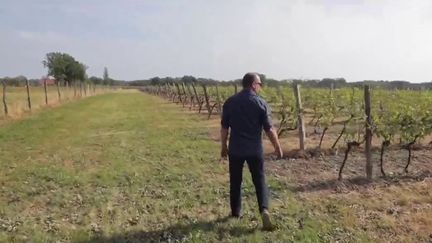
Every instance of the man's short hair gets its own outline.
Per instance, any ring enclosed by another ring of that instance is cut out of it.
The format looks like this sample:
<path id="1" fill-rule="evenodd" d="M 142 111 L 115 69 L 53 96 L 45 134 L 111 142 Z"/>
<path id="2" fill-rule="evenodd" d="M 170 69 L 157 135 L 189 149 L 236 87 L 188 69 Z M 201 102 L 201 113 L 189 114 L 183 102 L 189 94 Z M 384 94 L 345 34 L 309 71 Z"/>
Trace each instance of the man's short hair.
<path id="1" fill-rule="evenodd" d="M 252 72 L 250 72 L 245 74 L 242 80 L 242 84 L 243 88 L 248 88 L 252 87 L 253 82 L 257 80 L 259 77 L 258 73 Z"/>

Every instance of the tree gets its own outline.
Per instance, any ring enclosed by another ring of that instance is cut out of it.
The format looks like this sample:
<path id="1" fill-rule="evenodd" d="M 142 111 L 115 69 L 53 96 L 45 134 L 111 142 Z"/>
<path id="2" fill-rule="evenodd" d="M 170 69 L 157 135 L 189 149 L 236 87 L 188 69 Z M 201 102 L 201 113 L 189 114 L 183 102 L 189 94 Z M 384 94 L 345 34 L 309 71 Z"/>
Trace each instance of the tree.
<path id="1" fill-rule="evenodd" d="M 46 58 L 42 62 L 44 66 L 48 68 L 48 75 L 54 76 L 57 82 L 61 82 L 68 83 L 73 82 L 77 80 L 82 81 L 86 79 L 86 71 L 87 67 L 83 64 L 75 60 L 75 58 L 70 55 L 65 53 L 55 52 L 50 53 L 46 54 Z"/>
<path id="2" fill-rule="evenodd" d="M 103 84 L 103 79 L 102 79 L 98 77 L 93 76 L 88 79 L 94 84 Z"/>
<path id="3" fill-rule="evenodd" d="M 195 83 L 197 82 L 197 80 L 194 76 L 190 76 L 186 75 L 181 78 L 181 82 L 186 83 L 184 84 Z"/>
<path id="4" fill-rule="evenodd" d="M 68 72 L 67 76 L 70 77 L 71 77 L 71 79 L 83 81 L 87 78 L 86 71 L 87 67 L 83 64 L 78 62 L 74 62 L 73 64 L 68 67 Z"/>
<path id="5" fill-rule="evenodd" d="M 150 79 L 150 84 L 152 85 L 156 85 L 160 84 L 161 80 L 159 77 L 154 77 Z"/>
<path id="6" fill-rule="evenodd" d="M 26 84 L 27 78 L 25 76 L 21 75 L 20 75 L 16 77 L 6 77 L 2 79 L 0 79 L 0 82 L 5 81 L 7 85 L 12 86 L 25 86 Z"/>
<path id="7" fill-rule="evenodd" d="M 105 84 L 109 84 L 109 80 L 110 80 L 107 67 L 104 67 L 103 78 Z"/>

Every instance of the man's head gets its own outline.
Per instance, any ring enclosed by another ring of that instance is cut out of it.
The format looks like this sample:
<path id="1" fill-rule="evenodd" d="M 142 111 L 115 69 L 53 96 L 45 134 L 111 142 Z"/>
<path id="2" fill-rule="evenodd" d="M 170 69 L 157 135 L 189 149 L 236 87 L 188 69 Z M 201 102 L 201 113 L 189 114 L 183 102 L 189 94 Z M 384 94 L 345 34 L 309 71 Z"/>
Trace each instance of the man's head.
<path id="1" fill-rule="evenodd" d="M 242 80 L 242 85 L 244 89 L 250 89 L 255 92 L 257 93 L 261 89 L 262 85 L 259 74 L 257 73 L 250 72 L 245 74 Z"/>

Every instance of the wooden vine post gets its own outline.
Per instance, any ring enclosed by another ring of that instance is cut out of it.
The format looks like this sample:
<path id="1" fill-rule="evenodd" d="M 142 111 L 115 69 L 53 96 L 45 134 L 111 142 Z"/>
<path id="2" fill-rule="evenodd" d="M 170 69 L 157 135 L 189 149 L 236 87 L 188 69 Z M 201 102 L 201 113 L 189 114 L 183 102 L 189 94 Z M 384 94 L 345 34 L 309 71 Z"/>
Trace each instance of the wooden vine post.
<path id="1" fill-rule="evenodd" d="M 31 102 L 30 91 L 29 84 L 29 80 L 26 80 L 26 87 L 27 95 L 28 107 L 30 111 L 32 109 Z"/>
<path id="2" fill-rule="evenodd" d="M 366 167 L 366 171 L 367 179 L 370 180 L 372 179 L 373 168 L 372 159 L 371 147 L 372 135 L 372 126 L 371 105 L 370 88 L 367 84 L 364 87 L 365 111 L 366 119 L 365 130 L 366 128 L 365 135 L 365 143 Z"/>
<path id="3" fill-rule="evenodd" d="M 221 117 L 222 115 L 222 106 L 221 101 L 222 103 L 219 91 L 218 85 L 216 85 L 217 100 L 218 110 L 219 113 Z"/>
<path id="4" fill-rule="evenodd" d="M 171 98 L 171 92 L 170 87 L 168 83 L 165 83 L 164 87 L 165 85 L 165 97 L 169 99 Z"/>
<path id="5" fill-rule="evenodd" d="M 179 103 L 180 101 L 183 105 L 183 102 L 181 93 L 180 88 L 178 84 L 179 83 L 175 83 L 175 85 L 177 90 Z"/>
<path id="6" fill-rule="evenodd" d="M 330 96 L 333 96 L 334 89 L 334 85 L 333 81 L 330 85 Z"/>
<path id="7" fill-rule="evenodd" d="M 199 98 L 198 94 L 195 87 L 194 83 L 191 83 L 192 87 L 195 97 L 197 104 L 198 102 L 199 108 L 199 113 L 201 112 L 202 104 L 202 103 Z"/>
<path id="8" fill-rule="evenodd" d="M 208 119 L 210 119 L 211 111 L 209 100 L 209 99 L 206 86 L 204 83 L 203 86 L 204 94 L 205 98 L 206 106 L 208 113 L 209 114 Z"/>
<path id="9" fill-rule="evenodd" d="M 190 105 L 189 109 L 191 110 L 194 105 L 195 105 L 195 101 L 194 94 L 193 94 L 191 89 L 189 85 L 186 84 L 186 86 L 190 99 Z"/>
<path id="10" fill-rule="evenodd" d="M 187 95 L 185 89 L 185 84 L 183 83 L 181 83 L 181 88 L 182 86 L 181 92 L 182 90 L 183 100 L 182 105 L 184 108 L 187 102 Z"/>
<path id="11" fill-rule="evenodd" d="M 3 91 L 3 98 L 4 112 L 7 117 L 8 114 L 8 109 L 6 99 L 6 81 L 4 80 L 2 81 Z"/>
<path id="12" fill-rule="evenodd" d="M 305 136 L 306 138 L 305 132 L 305 128 L 303 116 L 303 110 L 301 100 L 300 88 L 298 84 L 295 84 L 294 88 L 294 92 L 296 101 L 297 112 L 298 118 L 299 138 L 299 146 L 301 151 L 304 151 L 305 147 Z"/>
<path id="13" fill-rule="evenodd" d="M 174 103 L 176 98 L 176 91 L 175 93 L 176 88 L 174 83 L 173 83 L 171 84 L 170 85 L 172 102 Z"/>

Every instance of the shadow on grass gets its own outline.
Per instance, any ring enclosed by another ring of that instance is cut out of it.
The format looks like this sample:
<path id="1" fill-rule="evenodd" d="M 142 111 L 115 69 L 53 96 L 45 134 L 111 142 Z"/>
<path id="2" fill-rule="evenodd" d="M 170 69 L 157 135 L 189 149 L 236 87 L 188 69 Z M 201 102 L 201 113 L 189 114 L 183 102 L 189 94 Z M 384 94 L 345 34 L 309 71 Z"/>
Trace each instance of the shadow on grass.
<path id="1" fill-rule="evenodd" d="M 123 242 L 183 242 L 188 240 L 194 232 L 201 233 L 211 232 L 215 233 L 220 240 L 222 240 L 226 234 L 237 237 L 254 233 L 258 229 L 234 225 L 220 225 L 220 223 L 226 223 L 235 219 L 228 217 L 224 217 L 211 221 L 200 221 L 188 224 L 183 224 L 179 223 L 160 230 L 142 231 L 132 231 L 110 236 L 94 236 L 88 241 L 77 241 L 81 243 L 88 242 L 102 242 L 106 243 Z"/>
<path id="2" fill-rule="evenodd" d="M 406 174 L 397 174 L 389 176 L 383 177 L 378 177 L 372 180 L 369 180 L 364 177 L 359 176 L 347 179 L 340 180 L 336 179 L 332 179 L 317 181 L 310 182 L 306 184 L 291 188 L 292 192 L 310 192 L 326 190 L 332 190 L 342 192 L 348 190 L 357 190 L 355 189 L 374 187 L 378 185 L 397 185 L 403 182 L 422 181 L 427 178 L 432 178 L 432 172 L 428 171 L 423 171 L 418 173 Z"/>

